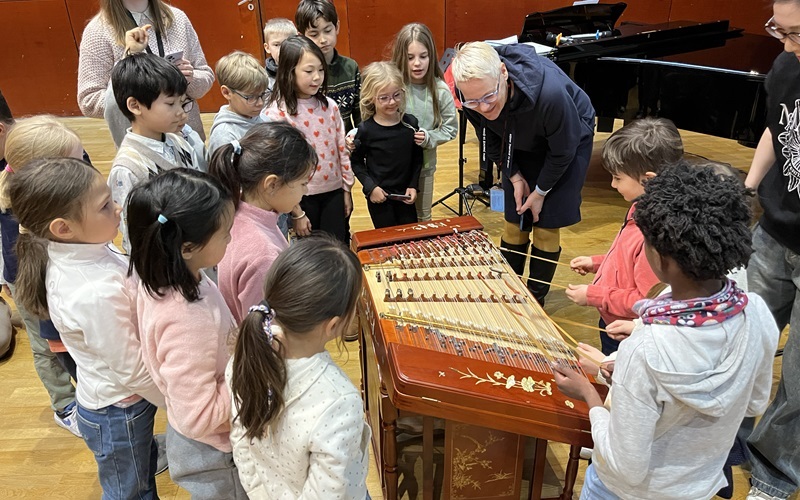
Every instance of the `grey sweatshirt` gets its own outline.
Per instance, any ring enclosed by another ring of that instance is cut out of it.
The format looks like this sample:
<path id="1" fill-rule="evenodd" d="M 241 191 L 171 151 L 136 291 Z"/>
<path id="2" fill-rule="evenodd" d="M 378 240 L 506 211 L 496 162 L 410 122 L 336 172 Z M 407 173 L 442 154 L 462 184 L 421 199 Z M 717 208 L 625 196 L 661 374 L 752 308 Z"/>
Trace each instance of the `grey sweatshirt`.
<path id="1" fill-rule="evenodd" d="M 253 125 L 264 122 L 260 115 L 253 118 L 248 118 L 238 114 L 230 110 L 228 105 L 223 105 L 215 117 L 209 135 L 207 153 L 209 160 L 217 148 L 234 140 L 240 140 Z"/>
<path id="2" fill-rule="evenodd" d="M 408 84 L 407 95 L 406 112 L 415 116 L 418 120 L 420 128 L 426 131 L 426 138 L 422 145 L 424 150 L 423 163 L 423 170 L 436 169 L 436 150 L 437 146 L 450 141 L 456 137 L 458 130 L 458 124 L 456 110 L 453 98 L 445 81 L 437 80 L 437 93 L 442 121 L 439 127 L 434 128 L 434 118 L 432 96 L 425 85 Z"/>
<path id="3" fill-rule="evenodd" d="M 624 499 L 656 500 L 661 499 L 707 500 L 725 485 L 722 468 L 743 417 L 760 415 L 767 407 L 770 395 L 773 359 L 779 336 L 773 317 L 762 299 L 756 294 L 748 293 L 749 303 L 742 313 L 721 323 L 703 327 L 682 327 L 667 325 L 640 325 L 620 346 L 614 371 L 610 410 L 599 406 L 589 411 L 595 445 L 593 459 L 598 476 L 607 488 Z"/>

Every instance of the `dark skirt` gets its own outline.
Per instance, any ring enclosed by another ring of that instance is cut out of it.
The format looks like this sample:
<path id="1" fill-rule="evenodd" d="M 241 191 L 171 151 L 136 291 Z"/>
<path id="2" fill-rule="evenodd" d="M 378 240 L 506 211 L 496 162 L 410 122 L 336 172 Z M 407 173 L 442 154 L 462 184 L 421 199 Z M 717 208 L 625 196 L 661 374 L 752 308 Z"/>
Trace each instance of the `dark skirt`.
<path id="1" fill-rule="evenodd" d="M 592 153 L 593 135 L 588 135 L 579 145 L 572 162 L 559 180 L 545 198 L 538 222 L 533 225 L 531 211 L 525 212 L 523 230 L 530 231 L 533 226 L 548 229 L 565 227 L 575 224 L 581 220 L 580 206 L 582 202 L 581 191 L 583 187 Z M 514 156 L 514 162 L 520 166 L 520 172 L 533 190 L 542 167 L 541 158 L 538 153 L 535 160 L 533 154 L 515 149 Z M 504 203 L 505 221 L 519 225 L 520 215 L 516 213 L 513 186 L 504 174 L 502 183 L 504 191 Z"/>

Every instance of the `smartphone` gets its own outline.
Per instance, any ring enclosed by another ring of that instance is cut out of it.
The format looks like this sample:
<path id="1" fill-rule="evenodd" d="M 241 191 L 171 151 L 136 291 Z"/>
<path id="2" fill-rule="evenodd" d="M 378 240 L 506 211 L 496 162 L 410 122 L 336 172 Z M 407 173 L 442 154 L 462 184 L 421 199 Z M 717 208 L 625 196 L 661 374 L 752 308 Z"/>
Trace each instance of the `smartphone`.
<path id="1" fill-rule="evenodd" d="M 165 55 L 165 59 L 171 63 L 174 64 L 179 60 L 183 58 L 184 51 L 178 51 L 176 52 Z"/>
<path id="2" fill-rule="evenodd" d="M 387 196 L 388 199 L 393 200 L 402 201 L 406 201 L 411 199 L 411 195 L 390 193 Z"/>

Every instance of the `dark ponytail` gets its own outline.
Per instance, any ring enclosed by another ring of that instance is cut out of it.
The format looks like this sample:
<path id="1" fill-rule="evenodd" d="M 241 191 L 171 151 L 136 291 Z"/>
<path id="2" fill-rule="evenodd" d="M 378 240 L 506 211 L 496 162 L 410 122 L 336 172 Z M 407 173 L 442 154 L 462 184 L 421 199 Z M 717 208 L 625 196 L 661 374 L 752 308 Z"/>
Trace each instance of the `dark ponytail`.
<path id="1" fill-rule="evenodd" d="M 182 255 L 183 246 L 187 243 L 198 248 L 204 246 L 219 228 L 230 208 L 230 194 L 215 178 L 198 171 L 186 169 L 173 169 L 162 173 L 147 182 L 138 185 L 130 192 L 127 202 L 127 221 L 131 247 L 129 275 L 135 270 L 147 292 L 154 296 L 164 296 L 164 289 L 172 288 L 181 293 L 189 303 L 199 300 L 199 283 L 188 267 Z"/>
<path id="2" fill-rule="evenodd" d="M 269 175 L 276 175 L 283 184 L 301 179 L 313 172 L 318 160 L 317 154 L 299 130 L 285 122 L 270 122 L 253 126 L 245 136 L 238 141 L 240 150 L 238 154 L 233 144 L 226 144 L 214 150 L 209 167 L 209 174 L 217 178 L 231 192 L 236 209 L 241 199 L 241 194 L 254 194 L 262 180 Z"/>
<path id="3" fill-rule="evenodd" d="M 327 235 L 315 233 L 294 243 L 277 257 L 267 275 L 264 288 L 265 301 L 274 313 L 271 322 L 280 326 L 286 338 L 307 334 L 323 322 L 338 316 L 344 323 L 351 320 L 362 284 L 361 267 L 355 255 L 340 242 Z M 237 418 L 246 430 L 246 436 L 251 439 L 264 437 L 268 425 L 280 412 L 285 401 L 286 373 L 283 345 L 276 339 L 270 343 L 264 328 L 267 317 L 262 311 L 256 310 L 247 315 L 240 326 L 233 357 L 231 388 L 238 414 Z"/>

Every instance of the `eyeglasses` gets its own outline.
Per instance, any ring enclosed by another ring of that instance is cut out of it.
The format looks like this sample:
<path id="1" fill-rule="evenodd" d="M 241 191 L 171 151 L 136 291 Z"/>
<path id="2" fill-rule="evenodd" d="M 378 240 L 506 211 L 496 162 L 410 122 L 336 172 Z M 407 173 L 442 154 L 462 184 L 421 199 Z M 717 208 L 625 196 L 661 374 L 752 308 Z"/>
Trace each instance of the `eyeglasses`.
<path id="1" fill-rule="evenodd" d="M 377 97 L 377 101 L 382 104 L 388 104 L 392 100 L 397 103 L 404 97 L 404 90 L 400 90 L 391 95 L 381 95 Z"/>
<path id="2" fill-rule="evenodd" d="M 246 95 L 236 90 L 231 89 L 232 92 L 244 99 L 249 105 L 251 102 L 256 103 L 260 100 L 263 104 L 268 99 L 270 95 L 269 91 L 262 92 L 261 94 L 253 95 Z"/>
<path id="3" fill-rule="evenodd" d="M 492 104 L 496 102 L 499 96 L 500 80 L 498 80 L 497 85 L 495 91 L 487 94 L 479 99 L 462 100 L 462 105 L 467 108 L 474 109 L 478 108 L 482 104 Z"/>
<path id="4" fill-rule="evenodd" d="M 774 17 L 769 19 L 764 27 L 766 32 L 775 38 L 781 41 L 781 42 L 785 42 L 786 38 L 790 40 L 795 44 L 800 45 L 800 33 L 796 32 L 785 32 L 774 23 Z"/>
<path id="5" fill-rule="evenodd" d="M 188 98 L 180 104 L 184 112 L 187 113 L 191 111 L 193 109 L 194 105 L 194 99 Z"/>

